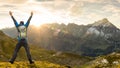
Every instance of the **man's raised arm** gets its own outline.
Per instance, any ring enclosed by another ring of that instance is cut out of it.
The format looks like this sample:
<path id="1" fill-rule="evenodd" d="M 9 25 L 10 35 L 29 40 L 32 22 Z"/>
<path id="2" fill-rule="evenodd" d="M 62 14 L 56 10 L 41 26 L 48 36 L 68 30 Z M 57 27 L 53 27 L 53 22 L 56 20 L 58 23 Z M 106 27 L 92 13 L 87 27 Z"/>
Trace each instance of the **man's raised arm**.
<path id="1" fill-rule="evenodd" d="M 11 11 L 9 11 L 9 13 L 14 22 L 14 23 L 17 28 L 18 24 L 14 17 L 13 16 Z"/>
<path id="2" fill-rule="evenodd" d="M 33 12 L 31 12 L 31 14 L 28 20 L 25 25 L 27 27 L 28 27 L 31 19 L 33 15 Z"/>

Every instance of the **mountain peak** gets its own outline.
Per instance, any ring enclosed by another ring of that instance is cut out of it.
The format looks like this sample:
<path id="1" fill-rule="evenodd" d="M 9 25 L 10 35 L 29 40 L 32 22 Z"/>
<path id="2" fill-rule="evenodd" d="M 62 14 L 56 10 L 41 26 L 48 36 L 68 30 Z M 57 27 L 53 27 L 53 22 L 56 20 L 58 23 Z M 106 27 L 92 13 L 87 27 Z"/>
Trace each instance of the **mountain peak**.
<path id="1" fill-rule="evenodd" d="M 110 22 L 109 22 L 107 18 L 103 18 L 103 19 L 98 21 L 93 24 L 93 26 L 104 26 L 105 27 L 112 26 L 116 27 Z"/>
<path id="2" fill-rule="evenodd" d="M 106 23 L 109 22 L 107 18 L 103 18 L 104 19 L 100 20 Z"/>

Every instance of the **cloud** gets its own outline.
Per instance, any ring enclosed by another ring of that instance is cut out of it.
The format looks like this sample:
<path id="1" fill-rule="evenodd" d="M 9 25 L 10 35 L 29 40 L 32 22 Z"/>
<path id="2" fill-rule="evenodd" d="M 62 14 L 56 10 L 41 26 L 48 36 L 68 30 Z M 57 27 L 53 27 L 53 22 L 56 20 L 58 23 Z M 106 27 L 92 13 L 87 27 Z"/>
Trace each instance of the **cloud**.
<path id="1" fill-rule="evenodd" d="M 35 22 L 37 19 L 38 21 L 37 22 L 41 21 L 42 22 L 47 22 L 52 21 L 52 22 L 54 21 L 60 23 L 60 22 L 65 23 L 73 22 L 78 24 L 80 23 L 84 24 L 88 24 L 101 19 L 105 17 L 107 17 L 113 20 L 111 21 L 114 22 L 119 21 L 120 9 L 116 2 L 112 2 L 115 0 L 0 0 L 0 16 L 1 14 L 0 19 L 1 17 L 3 21 L 1 22 L 7 22 L 7 20 L 9 21 L 12 19 L 9 19 L 8 15 L 9 15 L 8 13 L 10 10 L 14 12 L 14 15 L 17 20 L 21 20 L 21 19 L 26 21 L 29 16 L 29 14 L 32 10 L 34 12 L 34 16 L 32 21 L 30 22 Z M 43 20 L 38 20 L 41 19 L 42 18 Z M 116 0 L 119 1 L 120 3 L 120 0 Z M 117 19 L 114 19 L 115 18 Z M 7 27 L 7 24 L 6 25 Z"/>
<path id="2" fill-rule="evenodd" d="M 120 0 L 115 0 L 119 3 L 120 3 Z"/>
<path id="3" fill-rule="evenodd" d="M 91 13 L 87 15 L 85 15 L 86 20 L 87 19 L 90 19 L 91 21 L 92 24 L 92 21 L 94 21 L 104 18 L 104 16 L 96 13 Z"/>
<path id="4" fill-rule="evenodd" d="M 84 1 L 83 2 L 95 3 L 99 3 L 104 1 L 106 0 L 98 0 L 100 1 L 96 0 L 35 0 L 40 2 L 49 1 L 82 1 L 80 2 Z"/>
<path id="5" fill-rule="evenodd" d="M 120 16 L 119 18 L 120 14 L 113 14 L 109 17 L 108 17 L 110 21 L 111 22 L 119 28 L 120 28 L 119 22 L 120 18 Z"/>
<path id="6" fill-rule="evenodd" d="M 0 7 L 13 7 L 11 8 L 16 7 L 14 5 L 6 4 L 2 5 L 0 5 Z"/>
<path id="7" fill-rule="evenodd" d="M 69 11 L 70 15 L 75 16 L 80 16 L 83 10 L 84 3 L 79 1 L 77 2 L 76 0 L 71 6 L 70 8 L 69 6 Z"/>
<path id="8" fill-rule="evenodd" d="M 63 15 L 72 16 L 80 16 L 80 13 L 81 15 L 83 8 L 82 10 L 82 5 L 83 7 L 84 3 L 80 1 L 70 0 L 48 0 L 42 1 L 36 0 L 40 2 L 41 6 L 45 8 L 54 13 L 58 13 Z"/>
<path id="9" fill-rule="evenodd" d="M 94 3 L 102 3 L 106 1 L 107 0 L 80 0 L 83 2 Z M 76 1 L 80 1 L 78 0 L 73 0 Z"/>
<path id="10" fill-rule="evenodd" d="M 105 5 L 102 9 L 107 12 L 118 13 L 120 13 L 120 8 L 116 6 L 112 5 Z"/>
<path id="11" fill-rule="evenodd" d="M 34 0 L 37 1 L 41 2 L 50 1 L 75 1 L 73 0 Z"/>
<path id="12" fill-rule="evenodd" d="M 55 1 L 53 0 L 35 0 L 40 2 L 51 1 Z"/>
<path id="13" fill-rule="evenodd" d="M 54 1 L 50 1 L 42 2 L 42 4 L 41 5 L 45 7 L 47 7 L 53 9 L 62 9 L 60 10 L 65 9 L 66 9 L 70 7 L 73 2 L 68 1 L 56 0 Z"/>
<path id="14" fill-rule="evenodd" d="M 21 4 L 27 2 L 29 0 L 0 0 L 0 2 L 5 3 L 10 3 L 17 4 Z"/>
<path id="15" fill-rule="evenodd" d="M 100 1 L 96 0 L 83 0 L 81 1 L 92 3 L 98 3 L 102 1 L 98 0 Z"/>

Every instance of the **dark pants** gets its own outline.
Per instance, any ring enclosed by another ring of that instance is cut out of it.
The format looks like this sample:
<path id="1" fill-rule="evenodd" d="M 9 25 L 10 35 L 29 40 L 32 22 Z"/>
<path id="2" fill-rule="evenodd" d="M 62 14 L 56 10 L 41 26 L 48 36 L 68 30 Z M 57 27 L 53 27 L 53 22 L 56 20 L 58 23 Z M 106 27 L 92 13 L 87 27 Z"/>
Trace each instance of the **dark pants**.
<path id="1" fill-rule="evenodd" d="M 27 54 L 27 59 L 28 57 L 29 62 L 32 62 L 32 59 L 30 53 L 29 47 L 26 39 L 21 39 L 17 44 L 15 49 L 14 52 L 14 53 L 10 61 L 14 62 L 15 58 L 16 60 L 17 54 L 18 52 L 22 45 L 24 47 Z"/>

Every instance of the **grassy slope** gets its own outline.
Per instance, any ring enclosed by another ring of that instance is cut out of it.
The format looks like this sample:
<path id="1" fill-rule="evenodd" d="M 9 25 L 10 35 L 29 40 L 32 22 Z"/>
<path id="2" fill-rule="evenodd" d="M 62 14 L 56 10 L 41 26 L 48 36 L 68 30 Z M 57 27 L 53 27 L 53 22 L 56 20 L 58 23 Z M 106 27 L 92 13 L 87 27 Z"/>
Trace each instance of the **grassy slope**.
<path id="1" fill-rule="evenodd" d="M 83 65 L 81 68 L 120 68 L 120 53 L 114 53 L 116 52 L 106 55 L 97 57 L 96 58 L 96 59 L 92 61 L 88 64 Z"/>
<path id="2" fill-rule="evenodd" d="M 16 62 L 13 64 L 11 64 L 7 62 L 0 62 L 0 68 L 66 68 L 66 67 L 56 64 L 51 63 L 44 61 L 45 62 L 36 61 L 35 64 L 28 64 L 28 62 Z"/>
<path id="3" fill-rule="evenodd" d="M 31 53 L 34 60 L 41 61 L 47 61 L 52 63 L 59 64 L 61 65 L 74 67 L 75 66 L 80 66 L 86 63 L 87 62 L 91 61 L 91 58 L 87 57 L 84 57 L 77 55 L 69 53 L 65 53 L 52 51 L 43 49 L 39 47 L 31 46 Z M 21 61 L 27 60 L 25 52 L 23 52 L 25 51 L 21 49 L 22 51 L 20 51 L 24 53 L 25 54 L 22 54 L 21 58 L 25 58 L 23 59 L 17 59 L 19 58 L 15 59 L 19 61 L 23 60 Z M 18 56 L 20 56 L 19 54 Z"/>
<path id="4" fill-rule="evenodd" d="M 8 59 L 12 53 L 14 47 L 16 43 L 17 42 L 13 39 L 7 36 L 1 31 L 0 32 L 0 60 L 4 60 L 4 61 Z"/>
<path id="5" fill-rule="evenodd" d="M 45 61 L 56 64 L 68 66 L 73 66 L 71 67 L 81 65 L 85 63 L 90 61 L 91 59 L 88 57 L 81 57 L 81 56 L 69 53 L 65 53 L 52 51 L 43 49 L 34 45 L 30 45 L 30 49 L 32 56 L 35 61 L 37 61 L 35 60 L 43 62 Z M 15 46 L 17 42 L 15 39 L 10 38 L 10 37 L 5 35 L 1 30 L 0 32 L 0 59 L 1 63 L 3 61 L 8 61 L 11 57 L 13 53 Z M 19 52 L 18 54 L 18 58 L 17 56 L 16 61 L 25 61 L 27 60 L 26 53 L 23 47 L 22 47 Z"/>

